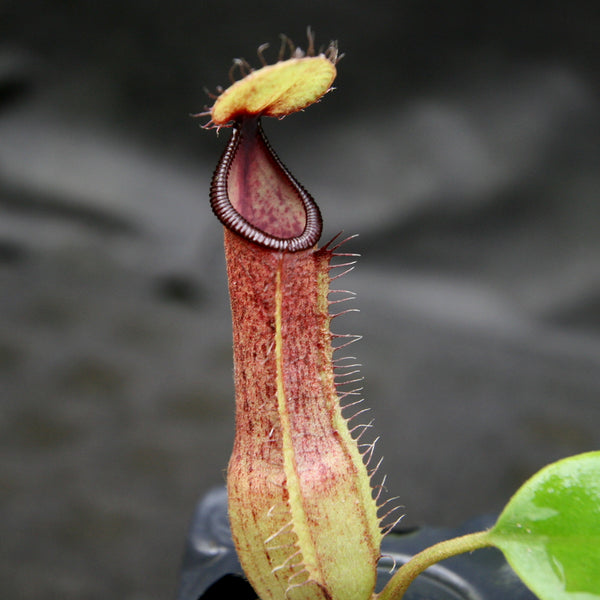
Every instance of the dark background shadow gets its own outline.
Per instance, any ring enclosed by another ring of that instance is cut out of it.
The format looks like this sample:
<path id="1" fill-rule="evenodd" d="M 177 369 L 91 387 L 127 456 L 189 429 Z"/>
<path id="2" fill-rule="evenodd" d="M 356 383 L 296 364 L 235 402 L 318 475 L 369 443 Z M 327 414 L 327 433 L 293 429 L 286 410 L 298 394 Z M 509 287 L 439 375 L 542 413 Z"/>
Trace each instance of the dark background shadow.
<path id="1" fill-rule="evenodd" d="M 499 509 L 519 484 L 543 464 L 566 455 L 598 448 L 600 440 L 600 253 L 598 56 L 599 18 L 594 3 L 364 2 L 42 2 L 5 0 L 0 6 L 0 387 L 0 508 L 2 516 L 0 595 L 7 598 L 164 598 L 174 595 L 184 535 L 198 495 L 222 482 L 234 431 L 230 332 L 220 228 L 207 206 L 208 182 L 227 135 L 202 131 L 191 115 L 209 102 L 203 89 L 227 84 L 232 57 L 244 57 L 257 66 L 256 46 L 271 41 L 268 59 L 276 59 L 282 32 L 304 47 L 307 24 L 316 31 L 318 44 L 337 38 L 344 54 L 335 91 L 308 112 L 264 125 L 279 155 L 322 205 L 328 238 L 342 229 L 361 234 L 348 248 L 364 254 L 358 268 L 341 286 L 359 292 L 360 315 L 344 317 L 336 330 L 366 335 L 352 350 L 364 365 L 366 398 L 372 407 L 389 489 L 406 507 L 406 524 L 457 525 L 467 517 Z"/>

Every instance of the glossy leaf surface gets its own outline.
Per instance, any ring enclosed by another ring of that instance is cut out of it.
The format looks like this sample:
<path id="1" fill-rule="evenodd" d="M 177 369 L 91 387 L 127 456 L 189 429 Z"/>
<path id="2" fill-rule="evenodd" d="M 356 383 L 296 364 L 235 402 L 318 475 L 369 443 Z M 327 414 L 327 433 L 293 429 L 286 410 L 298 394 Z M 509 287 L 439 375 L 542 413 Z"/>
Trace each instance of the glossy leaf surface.
<path id="1" fill-rule="evenodd" d="M 600 452 L 590 452 L 565 459 L 545 467 L 525 483 L 512 498 L 489 533 L 491 542 L 501 549 L 512 567 L 526 584 L 543 600 L 594 600 L 600 598 Z"/>

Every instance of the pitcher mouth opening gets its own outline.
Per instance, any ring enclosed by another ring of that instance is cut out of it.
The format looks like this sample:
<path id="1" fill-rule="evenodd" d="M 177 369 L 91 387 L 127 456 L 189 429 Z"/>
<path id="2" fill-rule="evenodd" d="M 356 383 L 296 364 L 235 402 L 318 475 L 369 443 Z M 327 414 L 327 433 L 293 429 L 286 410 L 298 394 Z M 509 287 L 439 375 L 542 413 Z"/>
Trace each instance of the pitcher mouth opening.
<path id="1" fill-rule="evenodd" d="M 215 170 L 210 189 L 210 201 L 213 212 L 228 229 L 254 243 L 273 250 L 295 252 L 312 248 L 318 241 L 322 232 L 322 218 L 318 207 L 313 198 L 288 170 L 271 147 L 263 131 L 258 117 L 241 119 L 234 124 L 231 138 Z"/>

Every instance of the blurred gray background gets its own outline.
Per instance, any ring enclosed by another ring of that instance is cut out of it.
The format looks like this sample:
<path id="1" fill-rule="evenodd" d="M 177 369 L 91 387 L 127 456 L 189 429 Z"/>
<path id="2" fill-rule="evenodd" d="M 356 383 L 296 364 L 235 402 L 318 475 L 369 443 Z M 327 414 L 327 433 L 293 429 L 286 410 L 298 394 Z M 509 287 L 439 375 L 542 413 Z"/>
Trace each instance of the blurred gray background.
<path id="1" fill-rule="evenodd" d="M 226 85 L 232 58 L 242 56 L 257 66 L 256 46 L 271 41 L 268 59 L 276 60 L 281 32 L 305 47 L 305 26 L 312 25 L 320 44 L 337 38 L 344 53 L 335 91 L 307 112 L 264 125 L 281 158 L 321 204 L 326 222 L 324 240 L 341 230 L 361 235 L 347 247 L 364 255 L 358 267 L 339 286 L 358 292 L 359 313 L 341 318 L 336 331 L 365 335 L 351 350 L 364 365 L 365 394 L 373 414 L 389 490 L 405 506 L 406 524 L 457 525 L 467 517 L 498 510 L 523 480 L 548 461 L 600 447 L 600 191 L 599 16 L 594 2 L 415 2 L 189 2 L 55 2 L 4 0 L 0 1 L 0 497 L 0 597 L 24 599 L 156 599 L 173 597 L 185 533 L 197 498 L 222 482 L 233 436 L 233 400 L 229 314 L 220 227 L 208 208 L 208 181 L 228 135 L 200 130 L 200 121 L 189 118 L 209 101 L 202 88 Z"/>

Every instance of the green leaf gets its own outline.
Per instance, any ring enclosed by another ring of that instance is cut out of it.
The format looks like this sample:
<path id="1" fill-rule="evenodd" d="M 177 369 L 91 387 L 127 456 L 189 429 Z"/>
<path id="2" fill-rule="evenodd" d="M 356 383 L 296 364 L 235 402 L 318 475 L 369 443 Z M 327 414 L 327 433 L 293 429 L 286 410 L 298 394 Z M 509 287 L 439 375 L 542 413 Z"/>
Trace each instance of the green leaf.
<path id="1" fill-rule="evenodd" d="M 531 590 L 544 600 L 600 600 L 600 452 L 590 452 L 562 460 L 545 467 L 525 483 L 516 493 L 507 505 L 489 534 L 490 541 L 502 550 L 511 566 Z"/>

